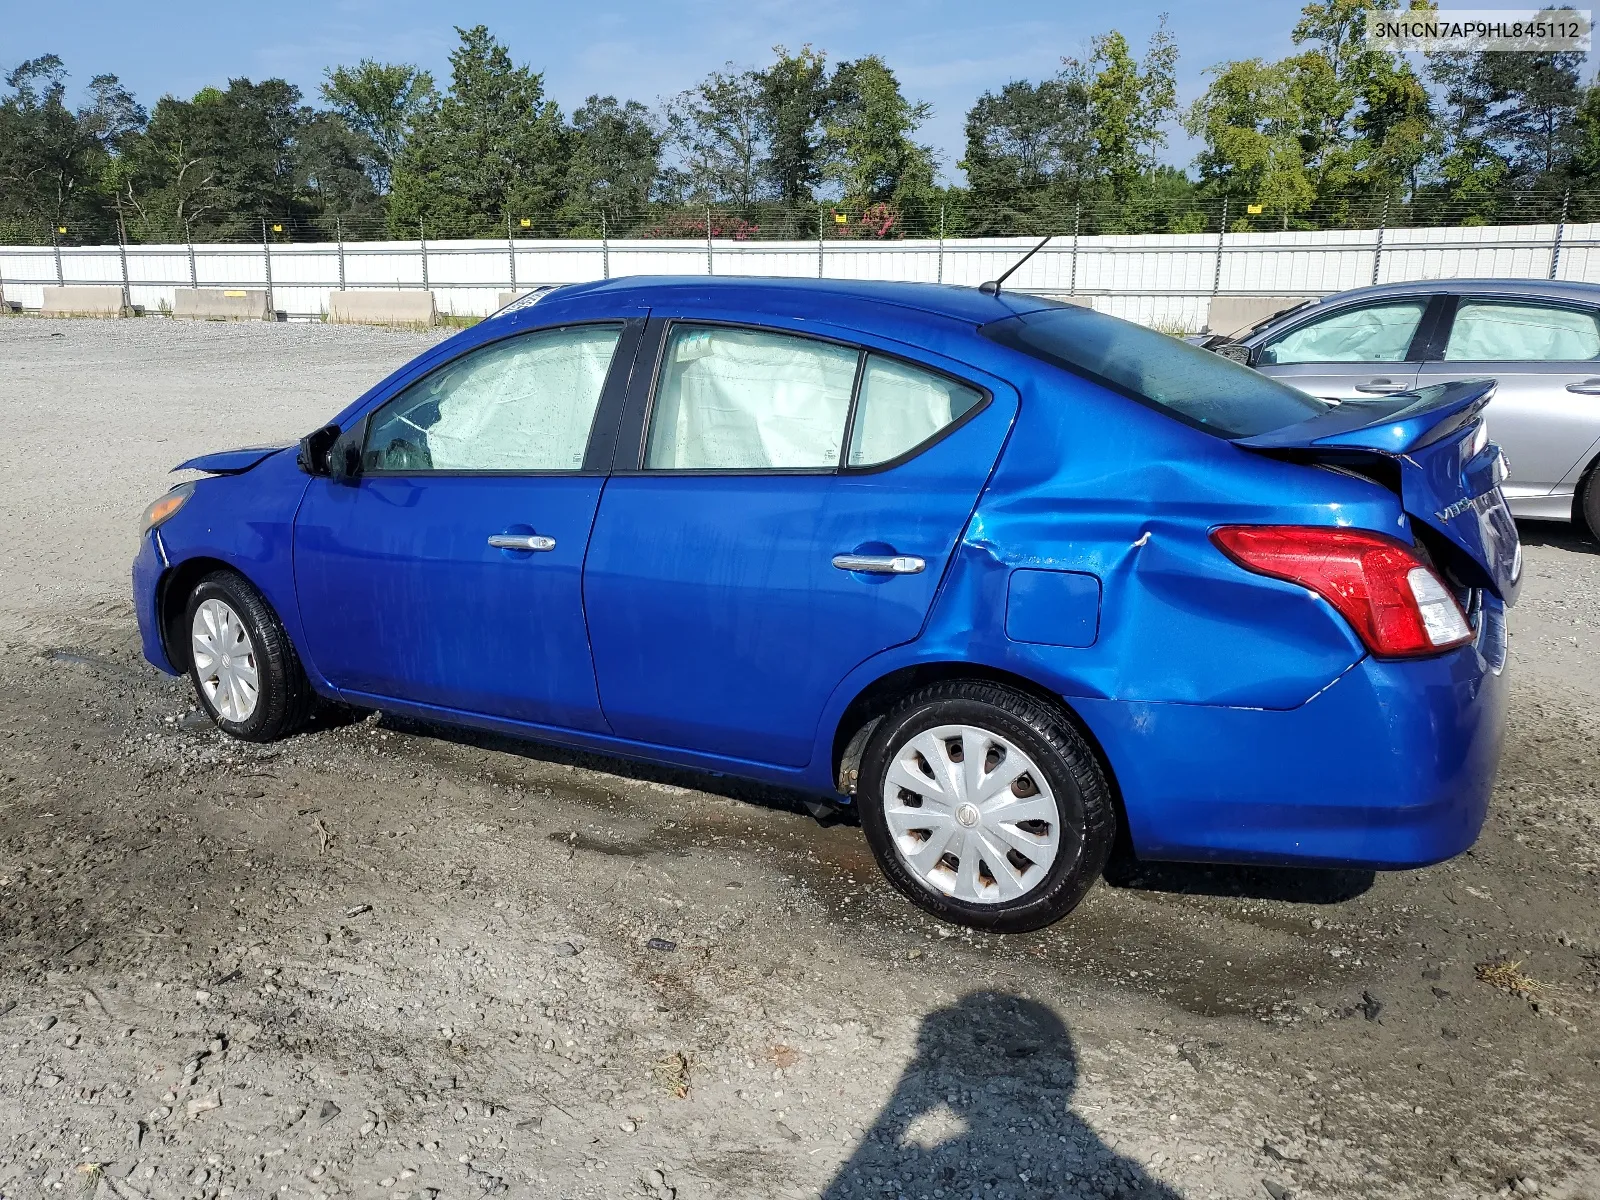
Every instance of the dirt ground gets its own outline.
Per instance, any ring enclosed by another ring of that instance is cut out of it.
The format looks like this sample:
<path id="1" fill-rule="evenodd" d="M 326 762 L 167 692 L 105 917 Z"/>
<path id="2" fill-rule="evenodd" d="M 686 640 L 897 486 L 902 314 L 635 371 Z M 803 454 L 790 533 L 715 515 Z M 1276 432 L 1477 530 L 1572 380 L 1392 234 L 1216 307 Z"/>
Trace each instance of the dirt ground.
<path id="1" fill-rule="evenodd" d="M 297 436 L 418 351 L 429 338 L 323 326 L 195 327 L 155 319 L 101 323 L 0 319 L 0 908 L 0 1198 L 102 1193 L 121 1200 L 526 1197 L 1474 1197 L 1508 1193 L 1600 1198 L 1600 649 L 1600 553 L 1561 526 L 1526 526 L 1528 585 L 1513 620 L 1509 741 L 1490 820 L 1475 850 L 1435 869 L 1384 875 L 1142 866 L 1099 886 L 1071 919 L 1036 935 L 995 939 L 923 919 L 881 881 L 857 827 L 820 821 L 786 795 L 376 717 L 321 727 L 273 747 L 232 744 L 199 718 L 187 686 L 141 661 L 125 582 L 138 513 L 184 454 Z"/>

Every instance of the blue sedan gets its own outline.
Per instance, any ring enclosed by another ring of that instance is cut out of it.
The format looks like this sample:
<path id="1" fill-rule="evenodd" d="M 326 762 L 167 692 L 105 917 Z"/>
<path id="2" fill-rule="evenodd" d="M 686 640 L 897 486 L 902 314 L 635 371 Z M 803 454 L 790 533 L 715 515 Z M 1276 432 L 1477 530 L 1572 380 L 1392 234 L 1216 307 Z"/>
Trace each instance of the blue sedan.
<path id="1" fill-rule="evenodd" d="M 261 742 L 292 734 L 321 702 L 372 708 L 761 781 L 852 802 L 879 864 L 901 893 L 944 920 L 1002 932 L 1039 928 L 1074 908 L 1122 837 L 1142 859 L 1405 868 L 1436 862 L 1469 848 L 1482 825 L 1503 739 L 1505 616 L 1518 588 L 1522 551 L 1499 486 L 1506 467 L 1481 418 L 1494 384 L 1453 382 L 1359 406 L 1330 404 L 1170 337 L 1086 309 L 993 289 L 834 281 L 652 278 L 567 286 L 527 298 L 416 358 L 294 447 L 225 451 L 183 464 L 206 474 L 151 504 L 132 575 L 145 656 L 165 672 L 190 674 L 201 704 L 228 735 Z"/>

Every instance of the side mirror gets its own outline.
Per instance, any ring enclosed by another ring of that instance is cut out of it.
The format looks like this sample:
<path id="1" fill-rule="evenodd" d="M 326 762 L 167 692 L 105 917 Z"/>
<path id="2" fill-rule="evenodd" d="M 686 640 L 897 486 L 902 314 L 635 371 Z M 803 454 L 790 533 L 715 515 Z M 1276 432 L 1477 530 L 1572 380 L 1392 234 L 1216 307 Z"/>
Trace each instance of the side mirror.
<path id="1" fill-rule="evenodd" d="M 336 482 L 351 483 L 361 475 L 363 453 L 369 419 L 363 417 L 337 436 L 332 442 L 327 455 L 328 477 Z"/>
<path id="2" fill-rule="evenodd" d="M 300 471 L 314 477 L 329 475 L 329 452 L 340 432 L 337 425 L 329 424 L 307 435 L 300 440 L 296 461 Z"/>
<path id="3" fill-rule="evenodd" d="M 1244 365 L 1249 365 L 1251 358 L 1251 350 L 1241 343 L 1229 341 L 1217 346 L 1213 349 L 1219 356 Z"/>

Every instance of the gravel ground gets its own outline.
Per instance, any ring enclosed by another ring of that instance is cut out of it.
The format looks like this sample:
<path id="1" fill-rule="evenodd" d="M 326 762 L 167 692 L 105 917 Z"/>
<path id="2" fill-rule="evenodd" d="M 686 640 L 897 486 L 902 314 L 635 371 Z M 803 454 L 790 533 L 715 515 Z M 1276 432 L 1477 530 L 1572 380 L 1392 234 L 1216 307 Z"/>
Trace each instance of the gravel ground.
<path id="1" fill-rule="evenodd" d="M 349 328 L 0 320 L 0 466 L 8 537 L 0 549 L 0 1197 L 102 1192 L 123 1200 L 522 1197 L 1357 1197 L 1600 1196 L 1600 914 L 1600 640 L 1600 554 L 1561 527 L 1528 527 L 1526 598 L 1514 615 L 1510 740 L 1489 824 L 1474 851 L 1431 870 L 1383 875 L 1165 867 L 1125 869 L 1052 930 L 1004 940 L 955 931 L 919 916 L 881 882 L 857 828 L 819 822 L 784 794 L 375 717 L 258 748 L 228 742 L 197 716 L 189 691 L 141 663 L 124 581 L 138 512 L 185 454 L 301 434 L 433 339 Z"/>

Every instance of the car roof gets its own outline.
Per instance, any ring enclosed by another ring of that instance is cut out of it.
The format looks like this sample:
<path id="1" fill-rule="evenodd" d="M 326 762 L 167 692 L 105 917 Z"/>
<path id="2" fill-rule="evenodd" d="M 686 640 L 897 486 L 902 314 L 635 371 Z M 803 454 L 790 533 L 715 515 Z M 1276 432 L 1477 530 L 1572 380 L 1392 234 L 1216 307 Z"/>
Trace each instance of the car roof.
<path id="1" fill-rule="evenodd" d="M 1467 294 L 1510 295 L 1577 300 L 1593 303 L 1600 302 L 1600 285 L 1574 281 L 1522 278 L 1453 278 L 1395 282 L 1353 289 L 1322 297 L 1318 305 L 1344 304 L 1355 301 L 1393 296 L 1413 296 L 1421 294 Z"/>
<path id="2" fill-rule="evenodd" d="M 722 305 L 759 311 L 768 303 L 791 307 L 815 304 L 821 315 L 832 301 L 866 301 L 977 325 L 1045 308 L 1058 307 L 1060 302 L 1006 289 L 992 296 L 972 287 L 892 281 L 741 276 L 635 276 L 560 286 L 541 298 L 540 303 L 559 301 L 613 302 L 621 306 L 679 302 Z"/>

